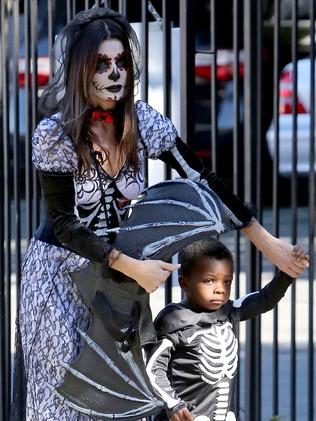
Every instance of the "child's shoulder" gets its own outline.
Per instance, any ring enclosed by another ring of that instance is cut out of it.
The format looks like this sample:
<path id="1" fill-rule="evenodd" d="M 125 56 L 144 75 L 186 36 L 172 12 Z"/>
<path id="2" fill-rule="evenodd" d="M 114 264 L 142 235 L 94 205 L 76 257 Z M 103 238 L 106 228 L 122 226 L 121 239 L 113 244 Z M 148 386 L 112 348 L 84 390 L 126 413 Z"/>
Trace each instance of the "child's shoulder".
<path id="1" fill-rule="evenodd" d="M 176 332 L 178 330 L 187 328 L 196 324 L 196 320 L 199 316 L 191 310 L 182 303 L 169 303 L 165 308 L 160 311 L 154 321 L 156 329 L 159 335 Z"/>

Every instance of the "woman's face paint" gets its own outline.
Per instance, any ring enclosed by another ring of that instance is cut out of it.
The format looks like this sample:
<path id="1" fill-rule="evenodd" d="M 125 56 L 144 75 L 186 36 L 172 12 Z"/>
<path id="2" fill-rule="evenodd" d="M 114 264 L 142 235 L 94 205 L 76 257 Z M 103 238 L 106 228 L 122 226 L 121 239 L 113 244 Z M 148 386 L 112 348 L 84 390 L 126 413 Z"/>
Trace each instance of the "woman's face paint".
<path id="1" fill-rule="evenodd" d="M 93 78 L 91 86 L 91 93 L 95 100 L 94 105 L 102 105 L 98 99 L 105 101 L 116 102 L 123 98 L 125 92 L 125 88 L 127 76 L 127 56 L 123 46 L 122 42 L 116 39 L 110 39 L 102 42 L 98 51 L 98 58 L 96 68 L 96 72 Z"/>

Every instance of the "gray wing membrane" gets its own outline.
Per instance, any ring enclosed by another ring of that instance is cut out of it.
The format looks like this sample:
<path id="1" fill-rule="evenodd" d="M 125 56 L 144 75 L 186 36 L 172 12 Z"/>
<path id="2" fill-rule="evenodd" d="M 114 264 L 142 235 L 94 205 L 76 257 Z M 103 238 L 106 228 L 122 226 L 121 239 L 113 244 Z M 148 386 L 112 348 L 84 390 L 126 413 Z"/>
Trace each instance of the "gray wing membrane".
<path id="1" fill-rule="evenodd" d="M 156 395 L 147 375 L 142 353 L 142 343 L 153 341 L 155 337 L 149 304 L 148 294 L 133 280 L 118 272 L 107 269 L 103 265 L 91 262 L 87 268 L 71 274 L 84 303 L 90 310 L 90 325 L 86 332 L 77 329 L 82 341 L 82 346 L 76 359 L 71 362 L 61 362 L 67 373 L 62 385 L 52 389 L 61 400 L 71 407 L 98 420 L 121 419 L 130 421 L 156 414 L 165 406 L 164 402 Z M 236 221 L 232 222 L 231 216 L 216 194 L 202 184 L 186 180 L 174 180 L 161 183 L 146 189 L 136 204 L 130 206 L 131 213 L 124 225 L 116 229 L 107 231 L 116 233 L 114 246 L 126 254 L 139 259 L 169 259 L 182 248 L 191 242 L 211 236 L 217 236 L 223 232 L 236 228 Z"/>
<path id="2" fill-rule="evenodd" d="M 181 249 L 191 242 L 212 236 L 216 236 L 229 230 L 235 229 L 238 225 L 233 221 L 231 213 L 222 203 L 216 194 L 201 183 L 181 179 L 163 182 L 146 189 L 141 198 L 136 204 L 130 206 L 131 213 L 124 226 L 108 231 L 117 233 L 115 243 L 116 247 L 132 257 L 144 259 L 169 259 Z"/>

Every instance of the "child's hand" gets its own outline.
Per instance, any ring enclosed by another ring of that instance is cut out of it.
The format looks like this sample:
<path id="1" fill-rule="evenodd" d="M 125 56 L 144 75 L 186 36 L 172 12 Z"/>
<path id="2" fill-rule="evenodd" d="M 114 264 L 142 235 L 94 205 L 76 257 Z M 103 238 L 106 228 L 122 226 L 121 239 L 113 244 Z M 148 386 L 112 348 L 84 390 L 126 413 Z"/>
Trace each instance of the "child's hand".
<path id="1" fill-rule="evenodd" d="M 180 409 L 169 418 L 170 421 L 193 421 L 194 419 L 191 413 L 188 409 L 187 407 L 184 407 Z"/>
<path id="2" fill-rule="evenodd" d="M 292 254 L 297 263 L 300 264 L 304 265 L 307 268 L 310 260 L 310 256 L 304 252 L 304 251 L 299 244 L 295 244 L 292 251 Z"/>

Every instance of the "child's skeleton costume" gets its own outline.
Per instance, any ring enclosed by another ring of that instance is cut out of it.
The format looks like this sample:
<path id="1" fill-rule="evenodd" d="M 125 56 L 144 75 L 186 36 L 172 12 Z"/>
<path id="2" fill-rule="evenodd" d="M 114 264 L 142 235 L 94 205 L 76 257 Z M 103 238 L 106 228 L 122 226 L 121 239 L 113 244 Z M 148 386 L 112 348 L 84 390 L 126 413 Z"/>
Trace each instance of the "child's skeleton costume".
<path id="1" fill-rule="evenodd" d="M 238 343 L 235 334 L 237 325 L 242 321 L 255 317 L 273 308 L 284 295 L 287 289 L 291 284 L 292 278 L 280 271 L 272 281 L 261 290 L 250 294 L 233 301 L 229 301 L 217 311 L 196 313 L 190 309 L 185 301 L 178 304 L 170 304 L 159 313 L 155 321 L 159 343 L 155 347 L 148 362 L 147 371 L 154 387 L 168 407 L 167 413 L 158 419 L 165 419 L 183 406 L 187 405 L 195 418 L 201 416 L 213 421 L 235 421 L 233 396 L 238 362 Z"/>

